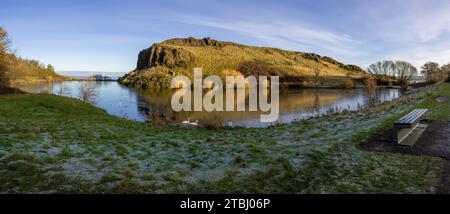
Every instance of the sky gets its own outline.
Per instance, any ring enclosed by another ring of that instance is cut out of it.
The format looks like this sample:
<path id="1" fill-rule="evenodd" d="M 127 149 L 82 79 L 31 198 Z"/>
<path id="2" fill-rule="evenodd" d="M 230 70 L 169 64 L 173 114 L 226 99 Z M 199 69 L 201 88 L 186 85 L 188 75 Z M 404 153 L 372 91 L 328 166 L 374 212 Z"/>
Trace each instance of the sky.
<path id="1" fill-rule="evenodd" d="M 225 1 L 205 0 L 109 0 L 0 0 L 0 25 L 8 31 L 13 42 L 13 48 L 20 56 L 54 65 L 57 71 L 86 71 L 127 72 L 136 68 L 137 53 L 154 43 L 177 37 L 204 37 L 250 45 L 275 47 L 290 50 L 316 53 L 334 58 L 346 64 L 355 64 L 365 68 L 372 63 L 382 60 L 406 60 L 418 67 L 428 61 L 434 61 L 442 64 L 450 62 L 450 0 L 316 0 L 240 1 L 230 0 Z"/>

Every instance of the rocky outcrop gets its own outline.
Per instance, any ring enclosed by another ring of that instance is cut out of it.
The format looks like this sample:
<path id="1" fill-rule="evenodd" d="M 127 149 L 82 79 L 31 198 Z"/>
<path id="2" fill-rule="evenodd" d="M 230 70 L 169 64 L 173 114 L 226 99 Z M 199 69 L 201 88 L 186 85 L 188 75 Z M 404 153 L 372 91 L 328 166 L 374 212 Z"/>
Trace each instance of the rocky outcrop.
<path id="1" fill-rule="evenodd" d="M 188 38 L 178 38 L 166 40 L 163 44 L 173 45 L 178 46 L 185 46 L 202 47 L 207 46 L 216 47 L 220 47 L 218 48 L 224 47 L 228 45 L 239 45 L 231 42 L 227 42 L 215 40 L 208 37 L 202 39 L 198 39 L 191 37 Z"/>
<path id="2" fill-rule="evenodd" d="M 157 43 L 153 44 L 150 48 L 143 50 L 139 53 L 137 65 L 137 71 L 148 69 L 152 67 L 161 66 L 165 66 L 169 68 L 181 67 L 185 67 L 194 58 L 193 54 L 188 51 L 183 49 L 182 46 L 199 47 L 205 47 L 209 46 L 211 47 L 222 48 L 228 45 L 239 45 L 229 42 L 225 42 L 214 40 L 209 38 L 197 39 L 191 37 L 187 38 L 179 38 L 167 40 L 161 43 Z"/>
<path id="3" fill-rule="evenodd" d="M 149 48 L 144 50 L 139 53 L 137 65 L 137 70 L 143 70 L 158 66 L 165 66 L 169 68 L 180 67 L 185 67 L 188 62 L 192 60 L 193 57 L 191 53 L 185 50 L 178 48 L 167 47 L 159 44 L 154 44 Z"/>
<path id="4" fill-rule="evenodd" d="M 279 76 L 282 84 L 291 85 L 299 84 L 304 85 L 305 82 L 312 77 L 315 81 L 318 73 L 322 78 L 340 77 L 343 81 L 350 77 L 360 76 L 364 76 L 364 71 L 357 66 L 344 64 L 329 57 L 323 56 L 313 53 L 307 53 L 284 50 L 266 47 L 247 46 L 234 43 L 214 40 L 209 38 L 197 39 L 191 37 L 172 39 L 157 43 L 139 53 L 137 64 L 135 69 L 127 75 L 120 79 L 123 84 L 138 88 L 163 88 L 170 87 L 170 79 L 177 75 L 192 76 L 193 68 L 198 67 L 204 68 L 208 75 L 216 75 L 224 79 L 226 73 L 239 73 L 245 76 L 261 76 L 274 75 Z"/>

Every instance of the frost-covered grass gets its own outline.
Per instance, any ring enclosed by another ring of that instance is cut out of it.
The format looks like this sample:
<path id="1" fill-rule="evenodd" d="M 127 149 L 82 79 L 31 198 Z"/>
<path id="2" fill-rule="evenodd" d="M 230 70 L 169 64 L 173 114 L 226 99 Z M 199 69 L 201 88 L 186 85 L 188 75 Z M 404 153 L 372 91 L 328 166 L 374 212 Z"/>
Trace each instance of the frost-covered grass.
<path id="1" fill-rule="evenodd" d="M 202 193 L 386 193 L 432 193 L 438 184 L 442 165 L 441 160 L 429 157 L 384 153 L 374 153 L 361 150 L 359 146 L 372 136 L 389 127 L 393 121 L 412 108 L 414 103 L 423 96 L 405 97 L 393 103 L 358 112 L 346 112 L 264 129 L 247 129 L 243 128 L 212 130 L 198 128 L 160 127 L 125 120 L 108 115 L 105 111 L 73 99 L 49 95 L 11 95 L 0 97 L 0 192 L 42 192 L 46 193 L 63 192 L 74 192 L 93 193 L 97 192 Z"/>

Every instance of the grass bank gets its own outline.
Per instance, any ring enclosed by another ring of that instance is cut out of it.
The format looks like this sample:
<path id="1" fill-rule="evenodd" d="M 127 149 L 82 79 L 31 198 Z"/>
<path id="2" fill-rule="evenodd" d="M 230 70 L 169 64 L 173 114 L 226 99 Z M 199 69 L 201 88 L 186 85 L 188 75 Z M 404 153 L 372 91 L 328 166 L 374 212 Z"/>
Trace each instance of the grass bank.
<path id="1" fill-rule="evenodd" d="M 265 129 L 242 128 L 218 130 L 191 128 L 167 128 L 138 123 L 111 116 L 104 111 L 74 99 L 48 95 L 0 95 L 0 193 L 63 193 L 67 192 L 100 193 L 322 193 L 433 193 L 438 185 L 443 162 L 437 158 L 397 154 L 368 152 L 360 149 L 360 145 L 381 131 L 386 129 L 398 118 L 414 107 L 426 107 L 430 109 L 429 119 L 449 119 L 448 108 L 432 101 L 438 96 L 450 96 L 450 84 L 446 84 L 435 93 L 422 91 L 388 104 L 358 112 L 345 112 Z"/>

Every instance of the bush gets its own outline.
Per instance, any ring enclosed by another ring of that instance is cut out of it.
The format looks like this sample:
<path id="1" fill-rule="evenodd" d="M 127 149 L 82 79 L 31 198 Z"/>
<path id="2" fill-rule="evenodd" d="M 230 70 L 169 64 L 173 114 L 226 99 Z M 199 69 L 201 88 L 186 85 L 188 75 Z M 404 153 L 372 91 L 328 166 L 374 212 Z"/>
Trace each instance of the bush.
<path id="1" fill-rule="evenodd" d="M 366 106 L 370 107 L 374 107 L 375 106 L 379 103 L 378 96 L 378 90 L 377 81 L 374 77 L 370 76 L 365 79 L 365 84 L 366 88 L 365 89 L 364 98 Z"/>
<path id="2" fill-rule="evenodd" d="M 348 89 L 354 88 L 354 84 L 352 79 L 351 78 L 347 78 L 344 84 L 344 86 L 347 90 Z"/>
<path id="3" fill-rule="evenodd" d="M 223 128 L 225 124 L 224 121 L 220 115 L 215 115 L 215 116 L 201 121 L 200 125 L 208 129 L 219 129 Z"/>

